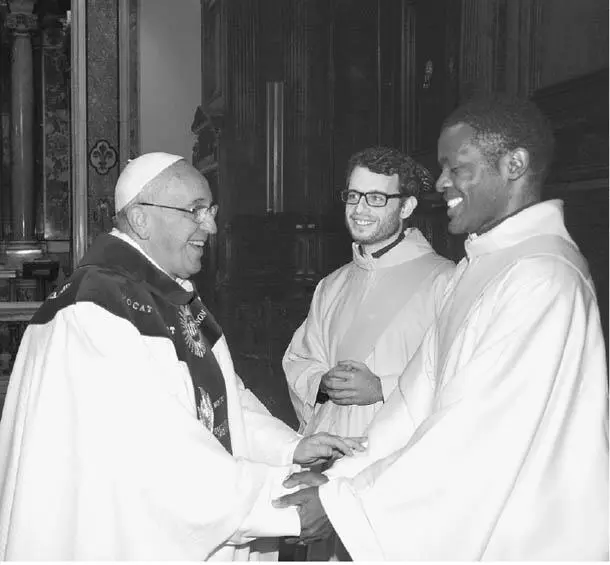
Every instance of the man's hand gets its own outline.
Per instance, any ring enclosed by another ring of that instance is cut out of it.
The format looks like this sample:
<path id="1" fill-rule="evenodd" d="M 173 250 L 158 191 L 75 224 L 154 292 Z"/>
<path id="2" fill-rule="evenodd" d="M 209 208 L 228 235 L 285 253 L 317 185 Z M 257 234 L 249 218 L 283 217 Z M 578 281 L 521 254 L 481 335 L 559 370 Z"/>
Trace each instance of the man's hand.
<path id="1" fill-rule="evenodd" d="M 362 362 L 346 360 L 339 363 L 322 377 L 320 390 L 328 395 L 329 399 L 337 405 L 369 405 L 383 400 L 382 388 L 380 379 Z"/>
<path id="2" fill-rule="evenodd" d="M 285 488 L 291 488 L 299 486 L 318 486 L 327 482 L 328 482 L 328 478 L 323 474 L 313 471 L 302 471 L 300 472 L 296 472 L 292 474 L 282 483 Z"/>
<path id="3" fill-rule="evenodd" d="M 298 443 L 293 455 L 293 462 L 307 467 L 320 464 L 332 459 L 333 460 L 341 457 L 344 455 L 351 455 L 354 450 L 359 451 L 365 451 L 362 443 L 366 441 L 366 437 L 344 438 L 324 432 L 321 432 L 305 437 Z"/>
<path id="4" fill-rule="evenodd" d="M 283 508 L 296 505 L 301 524 L 300 542 L 308 543 L 327 538 L 333 532 L 333 528 L 319 499 L 318 486 L 303 489 L 294 493 L 285 495 L 278 499 L 273 501 L 273 506 L 277 508 Z"/>

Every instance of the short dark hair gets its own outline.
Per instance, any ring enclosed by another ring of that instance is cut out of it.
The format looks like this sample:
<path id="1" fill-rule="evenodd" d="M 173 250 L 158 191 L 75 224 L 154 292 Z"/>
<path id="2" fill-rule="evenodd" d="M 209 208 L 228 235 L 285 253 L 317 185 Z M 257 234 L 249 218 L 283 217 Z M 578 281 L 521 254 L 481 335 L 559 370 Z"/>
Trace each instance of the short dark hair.
<path id="1" fill-rule="evenodd" d="M 398 174 L 400 192 L 406 196 L 419 196 L 420 192 L 430 190 L 434 185 L 434 179 L 428 170 L 410 157 L 395 148 L 376 146 L 364 149 L 353 154 L 349 160 L 346 173 L 346 184 L 348 184 L 353 170 L 357 167 L 367 168 L 372 172 L 389 176 Z"/>
<path id="2" fill-rule="evenodd" d="M 473 128 L 475 132 L 473 139 L 492 165 L 497 165 L 499 158 L 508 152 L 519 147 L 528 150 L 530 161 L 530 168 L 534 183 L 541 185 L 547 175 L 553 157 L 554 141 L 552 129 L 549 121 L 535 104 L 528 99 L 503 93 L 478 95 L 457 108 L 443 123 L 442 130 L 460 123 L 466 124 Z"/>

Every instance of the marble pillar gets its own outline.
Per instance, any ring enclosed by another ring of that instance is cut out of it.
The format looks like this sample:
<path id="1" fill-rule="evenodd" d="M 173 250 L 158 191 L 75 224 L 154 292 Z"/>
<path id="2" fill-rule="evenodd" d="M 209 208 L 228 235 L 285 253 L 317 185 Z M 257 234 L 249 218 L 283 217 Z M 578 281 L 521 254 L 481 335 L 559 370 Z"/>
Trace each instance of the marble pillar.
<path id="1" fill-rule="evenodd" d="M 9 0 L 9 12 L 6 18 L 6 25 L 13 33 L 11 65 L 11 174 L 12 186 L 11 233 L 13 241 L 34 241 L 35 220 L 34 191 L 34 88 L 31 32 L 37 28 L 37 16 L 33 14 L 35 0 Z"/>

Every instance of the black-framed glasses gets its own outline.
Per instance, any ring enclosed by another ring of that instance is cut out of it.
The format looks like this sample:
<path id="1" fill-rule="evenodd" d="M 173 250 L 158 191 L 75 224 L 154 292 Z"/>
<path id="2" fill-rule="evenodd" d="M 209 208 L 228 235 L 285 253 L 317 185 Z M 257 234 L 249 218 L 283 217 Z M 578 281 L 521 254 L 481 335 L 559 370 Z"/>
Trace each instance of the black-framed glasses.
<path id="1" fill-rule="evenodd" d="M 139 205 L 169 209 L 184 212 L 190 214 L 194 222 L 201 223 L 207 219 L 207 216 L 216 217 L 218 210 L 218 205 L 214 204 L 207 206 L 197 206 L 191 209 L 146 202 L 140 202 Z"/>
<path id="2" fill-rule="evenodd" d="M 355 190 L 349 189 L 341 190 L 341 198 L 344 203 L 351 205 L 357 205 L 364 195 L 367 204 L 372 207 L 382 207 L 386 206 L 388 199 L 395 198 L 400 198 L 404 196 L 402 193 L 394 194 L 387 194 L 380 192 L 376 192 L 374 191 L 365 193 Z"/>

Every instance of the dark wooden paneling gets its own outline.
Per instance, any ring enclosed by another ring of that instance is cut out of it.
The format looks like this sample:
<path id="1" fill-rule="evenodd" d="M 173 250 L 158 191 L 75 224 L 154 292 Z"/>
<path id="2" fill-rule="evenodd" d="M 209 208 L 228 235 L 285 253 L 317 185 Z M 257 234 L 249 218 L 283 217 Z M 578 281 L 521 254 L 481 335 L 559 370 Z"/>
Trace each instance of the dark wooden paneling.
<path id="1" fill-rule="evenodd" d="M 607 68 L 593 73 L 536 91 L 532 98 L 550 120 L 553 126 L 556 144 L 553 163 L 551 168 L 549 182 L 568 181 L 601 178 L 608 178 L 608 83 L 609 77 Z"/>
<path id="2" fill-rule="evenodd" d="M 345 168 L 350 155 L 363 148 L 379 143 L 378 72 L 378 5 L 377 1 L 359 2 L 336 0 L 332 17 L 333 24 L 334 108 L 332 140 L 333 148 L 333 189 L 343 188 L 345 184 Z"/>
<path id="3" fill-rule="evenodd" d="M 457 77 L 456 66 L 458 59 L 458 40 L 460 5 L 454 0 L 431 0 L 414 2 L 412 10 L 413 25 L 415 33 L 415 68 L 408 78 L 414 82 L 412 90 L 415 100 L 413 114 L 406 127 L 414 129 L 410 154 L 435 173 L 437 172 L 437 141 L 442 123 L 445 118 L 457 104 Z"/>
<path id="4" fill-rule="evenodd" d="M 401 120 L 402 108 L 405 102 L 402 98 L 401 85 L 401 62 L 403 54 L 401 49 L 402 35 L 402 0 L 383 0 L 378 3 L 378 85 L 378 115 L 379 144 L 401 148 Z"/>
<path id="5" fill-rule="evenodd" d="M 284 2 L 285 10 L 283 45 L 284 58 L 285 106 L 284 211 L 303 213 L 315 216 L 328 206 L 327 188 L 329 184 L 330 156 L 329 144 L 330 114 L 328 103 L 330 30 L 329 25 L 330 3 L 326 0 L 299 0 L 289 3 Z"/>
<path id="6" fill-rule="evenodd" d="M 227 2 L 226 6 L 227 38 L 227 87 L 224 126 L 220 143 L 220 197 L 219 221 L 222 226 L 236 213 L 251 211 L 265 212 L 264 180 L 265 176 L 265 160 L 264 128 L 260 114 L 264 111 L 264 94 L 260 92 L 259 6 L 257 2 Z"/>
<path id="7" fill-rule="evenodd" d="M 412 2 L 405 0 L 230 0 L 222 3 L 226 34 L 226 73 L 219 163 L 219 230 L 209 254 L 207 273 L 216 271 L 216 277 L 199 276 L 205 297 L 225 331 L 240 375 L 272 412 L 292 425 L 296 424 L 280 362 L 294 331 L 306 316 L 315 284 L 324 276 L 351 259 L 351 241 L 344 224 L 343 206 L 338 197 L 338 189 L 344 188 L 346 163 L 353 152 L 378 144 L 400 147 L 410 135 L 417 147 L 428 150 L 433 138 L 435 148 L 438 131 L 429 131 L 425 122 L 415 122 L 422 111 L 437 130 L 447 106 L 449 82 L 441 77 L 447 55 L 442 37 L 446 20 L 438 15 L 451 8 L 451 0 Z M 266 81 L 284 82 L 284 213 L 266 213 Z M 418 214 L 417 223 L 432 238 L 437 238 L 437 251 L 449 250 L 444 214 Z M 438 57 L 431 92 L 421 90 L 413 65 L 429 56 Z M 423 51 L 413 49 L 420 36 L 425 39 Z M 416 130 L 405 135 L 405 125 Z"/>

